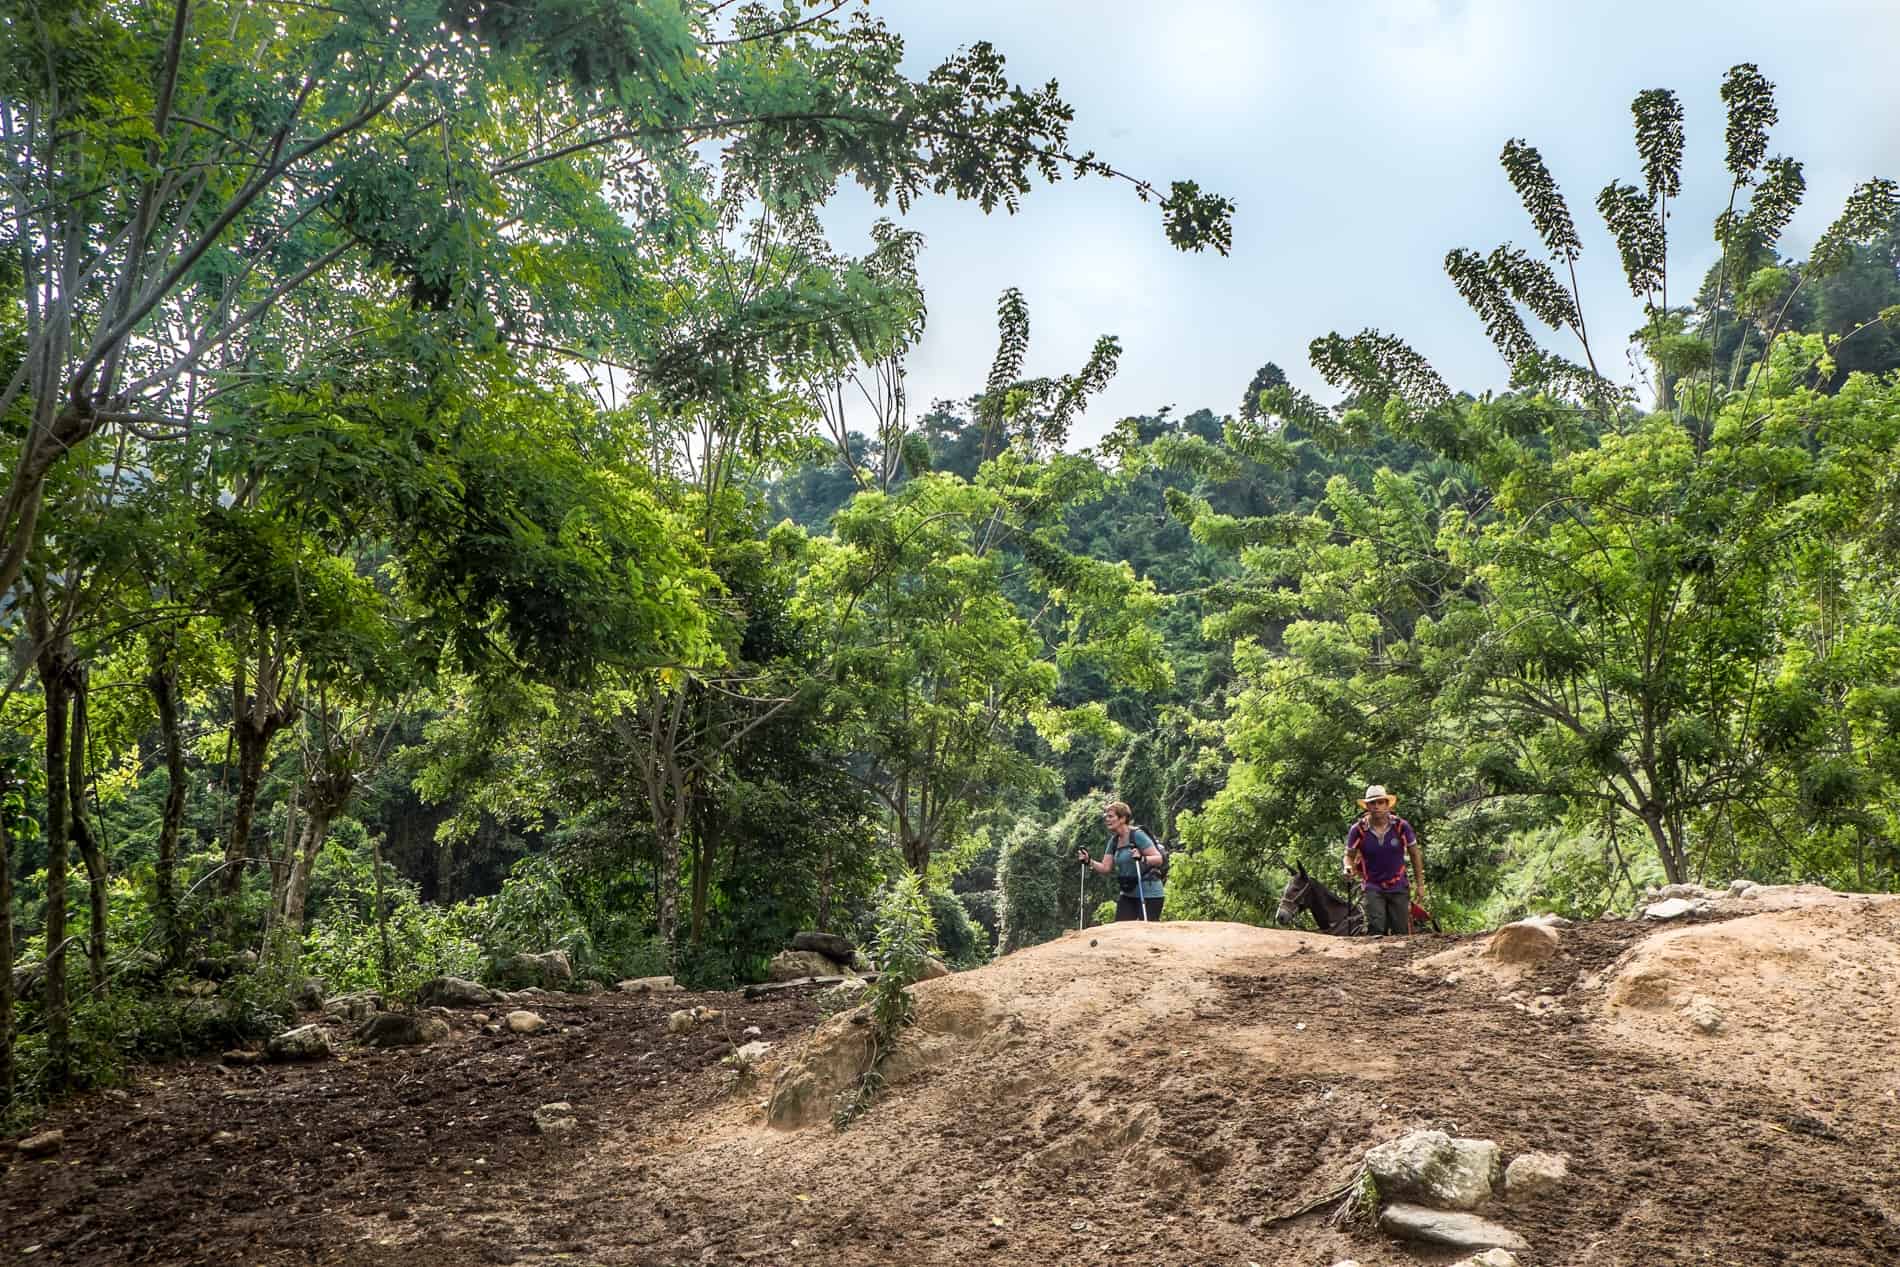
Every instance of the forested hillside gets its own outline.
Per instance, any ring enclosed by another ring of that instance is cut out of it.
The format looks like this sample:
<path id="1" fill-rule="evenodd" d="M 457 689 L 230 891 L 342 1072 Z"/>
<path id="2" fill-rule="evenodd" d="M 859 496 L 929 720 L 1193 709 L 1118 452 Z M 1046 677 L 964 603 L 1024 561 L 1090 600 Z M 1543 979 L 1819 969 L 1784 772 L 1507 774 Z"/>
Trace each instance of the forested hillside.
<path id="1" fill-rule="evenodd" d="M 1585 236 L 1537 149 L 1513 139 L 1501 157 L 1525 210 L 1525 246 L 1472 243 L 1444 267 L 1505 362 L 1509 390 L 1467 392 L 1377 329 L 1260 351 L 1251 382 L 1208 383 L 1195 411 L 1110 420 L 1090 411 L 1139 329 L 1108 331 L 1068 373 L 1032 375 L 1032 313 L 1020 292 L 998 298 L 996 351 L 955 401 L 912 401 L 905 366 L 927 326 L 910 205 L 950 197 L 1005 215 L 1052 180 L 1109 180 L 1180 249 L 1227 251 L 1233 206 L 1185 179 L 1162 187 L 1071 147 L 1059 89 L 1015 87 L 997 50 L 977 44 L 918 77 L 892 31 L 854 6 L 605 3 L 264 5 L 56 2 L 1 26 L 0 420 L 7 446 L 0 589 L 10 668 L 0 711 L 0 1107 L 21 1123 L 68 1090 L 116 1081 L 129 1064 L 274 1034 L 306 985 L 401 994 L 436 976 L 483 978 L 517 954 L 563 950 L 583 982 L 669 974 L 698 989 L 750 983 L 802 928 L 869 943 L 899 877 L 918 878 L 939 955 L 959 968 L 1053 938 L 1114 897 L 1072 862 L 1115 797 L 1172 850 L 1166 917 L 1269 923 L 1293 863 L 1333 876 L 1357 789 L 1383 782 L 1425 841 L 1440 920 L 1469 930 L 1538 909 L 1590 917 L 1658 883 L 1739 877 L 1889 892 L 1900 878 L 1900 186 L 1870 179 L 1808 251 L 1781 241 L 1804 190 L 1800 163 L 1769 154 L 1774 91 L 1751 65 L 1724 80 L 1726 170 L 1684 170 L 1682 106 L 1660 89 L 1637 98 L 1631 180 L 1591 197 L 1647 318 L 1629 342 L 1589 324 L 1572 268 Z M 1689 180 L 1731 189 L 1715 267 L 1685 287 L 1665 213 Z M 893 213 L 865 242 L 830 241 L 818 212 L 843 181 L 863 186 Z M 1332 392 L 1315 400 L 1279 368 L 1304 354 Z"/>

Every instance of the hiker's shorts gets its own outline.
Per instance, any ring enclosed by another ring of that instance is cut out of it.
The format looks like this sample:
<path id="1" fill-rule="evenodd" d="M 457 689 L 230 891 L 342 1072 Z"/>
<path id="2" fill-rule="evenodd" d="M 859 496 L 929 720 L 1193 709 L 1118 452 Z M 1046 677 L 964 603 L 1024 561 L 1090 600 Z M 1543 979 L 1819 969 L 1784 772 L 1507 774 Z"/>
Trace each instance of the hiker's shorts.
<path id="1" fill-rule="evenodd" d="M 1141 902 L 1132 894 L 1124 894 L 1117 897 L 1115 921 L 1140 921 L 1143 917 Z M 1146 899 L 1146 918 L 1151 921 L 1158 921 L 1161 917 L 1164 897 L 1154 897 Z"/>
<path id="2" fill-rule="evenodd" d="M 1410 895 L 1407 889 L 1389 893 L 1367 892 L 1363 895 L 1367 934 L 1375 936 L 1389 933 L 1404 934 L 1410 933 Z"/>

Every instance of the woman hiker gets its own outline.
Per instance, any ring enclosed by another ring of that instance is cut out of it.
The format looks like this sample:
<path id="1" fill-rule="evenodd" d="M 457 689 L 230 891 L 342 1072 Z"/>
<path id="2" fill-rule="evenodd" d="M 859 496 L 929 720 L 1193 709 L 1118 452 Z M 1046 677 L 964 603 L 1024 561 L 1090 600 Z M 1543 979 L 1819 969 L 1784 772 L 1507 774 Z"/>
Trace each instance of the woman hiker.
<path id="1" fill-rule="evenodd" d="M 1366 932 L 1370 935 L 1410 933 L 1410 897 L 1405 866 L 1408 854 L 1416 874 L 1418 899 L 1423 904 L 1426 895 L 1421 848 L 1411 824 L 1391 812 L 1397 801 L 1382 785 L 1371 785 L 1357 804 L 1366 812 L 1350 827 L 1345 844 L 1344 870 L 1347 876 L 1361 879 L 1363 886 Z"/>
<path id="2" fill-rule="evenodd" d="M 1115 801 L 1104 806 L 1103 821 L 1110 834 L 1102 859 L 1093 862 L 1085 848 L 1076 849 L 1076 859 L 1098 874 L 1117 873 L 1120 887 L 1116 907 L 1115 921 L 1160 919 L 1164 896 L 1164 882 L 1146 870 L 1161 865 L 1163 857 L 1152 838 L 1142 829 L 1133 825 L 1131 809 L 1125 802 Z"/>

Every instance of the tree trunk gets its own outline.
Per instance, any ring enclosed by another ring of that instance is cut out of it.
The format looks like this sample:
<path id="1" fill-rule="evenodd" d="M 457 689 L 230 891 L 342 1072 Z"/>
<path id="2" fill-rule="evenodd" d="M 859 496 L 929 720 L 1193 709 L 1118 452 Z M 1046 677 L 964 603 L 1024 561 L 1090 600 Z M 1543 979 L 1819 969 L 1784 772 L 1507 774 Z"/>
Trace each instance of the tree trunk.
<path id="1" fill-rule="evenodd" d="M 283 906 L 284 894 L 289 874 L 289 860 L 296 845 L 301 783 L 286 805 L 286 824 L 282 850 L 271 847 L 269 863 L 270 898 L 266 911 L 263 947 L 267 954 L 270 949 L 279 914 Z"/>
<path id="2" fill-rule="evenodd" d="M 15 958 L 13 922 L 12 864 L 9 829 L 13 814 L 10 798 L 13 793 L 12 771 L 0 765 L 0 953 L 0 1027 L 0 1118 L 12 1104 L 15 1085 L 15 1067 L 13 1047 L 13 1015 L 14 1005 L 12 974 Z"/>
<path id="3" fill-rule="evenodd" d="M 682 739 L 687 706 L 685 691 L 649 687 L 644 717 L 640 721 L 640 739 L 647 745 L 639 770 L 656 844 L 655 918 L 657 935 L 662 944 L 669 970 L 676 965 L 679 893 L 682 879 L 682 838 L 689 809 L 689 785 L 682 764 Z"/>
<path id="4" fill-rule="evenodd" d="M 258 654 L 253 690 L 245 691 L 245 669 L 249 649 L 239 649 L 239 667 L 233 675 L 233 729 L 239 753 L 239 779 L 230 832 L 226 845 L 221 891 L 227 898 L 237 895 L 251 852 L 251 839 L 258 796 L 272 740 L 295 716 L 295 704 L 285 686 L 291 675 L 286 657 L 265 646 Z"/>
<path id="5" fill-rule="evenodd" d="M 66 788 L 70 799 L 70 828 L 73 841 L 79 850 L 88 874 L 89 913 L 88 948 L 89 976 L 94 992 L 103 995 L 107 988 L 106 972 L 108 875 L 105 855 L 87 812 L 86 801 L 89 724 L 88 708 L 89 672 L 76 668 L 72 675 L 72 721 L 69 739 L 69 774 Z"/>
<path id="6" fill-rule="evenodd" d="M 238 780 L 230 832 L 226 844 L 221 891 L 227 898 L 238 893 L 251 850 L 251 838 L 257 802 L 270 742 L 277 727 L 261 728 L 255 725 L 251 717 L 241 712 L 233 723 L 239 755 Z"/>
<path id="7" fill-rule="evenodd" d="M 302 934 L 310 881 L 316 858 L 327 838 L 329 826 L 347 806 L 355 786 L 354 770 L 348 761 L 326 766 L 320 756 L 318 770 L 306 773 L 301 799 L 304 806 L 304 817 L 295 848 L 291 848 L 275 935 L 270 942 L 286 954 L 294 954 Z"/>
<path id="8" fill-rule="evenodd" d="M 697 947 L 702 943 L 706 925 L 709 901 L 710 881 L 717 865 L 721 835 L 721 820 L 710 812 L 711 806 L 704 798 L 696 798 L 697 811 L 694 841 L 691 898 L 691 944 Z"/>
<path id="9" fill-rule="evenodd" d="M 297 844 L 290 859 L 278 922 L 278 937 L 288 945 L 302 934 L 311 872 L 318 852 L 326 839 L 331 816 L 323 807 L 313 805 L 305 815 Z"/>
<path id="10" fill-rule="evenodd" d="M 435 854 L 435 891 L 434 900 L 438 905 L 447 906 L 453 901 L 454 855 L 455 847 L 452 841 L 437 840 Z M 483 830 L 488 826 L 485 822 L 476 835 L 479 842 Z"/>
<path id="11" fill-rule="evenodd" d="M 389 936 L 387 909 L 384 893 L 381 837 L 371 837 L 377 926 L 379 931 L 381 966 L 381 984 L 385 991 L 393 989 L 393 957 Z"/>
<path id="12" fill-rule="evenodd" d="M 665 949 L 669 968 L 674 965 L 678 917 L 679 882 L 681 870 L 681 832 L 677 818 L 668 815 L 661 826 L 659 845 L 660 874 L 656 899 L 657 933 Z"/>
<path id="13" fill-rule="evenodd" d="M 176 668 L 166 648 L 148 676 L 147 685 L 157 705 L 169 785 L 161 819 L 155 879 L 158 923 L 166 969 L 176 968 L 183 960 L 185 946 L 178 914 L 175 877 L 178 848 L 187 801 L 186 765 L 182 741 Z"/>
<path id="14" fill-rule="evenodd" d="M 38 663 L 45 705 L 44 737 L 45 825 L 47 843 L 45 931 L 46 957 L 43 1008 L 47 1037 L 47 1090 L 56 1093 L 65 1090 L 71 1075 L 70 1024 L 66 986 L 66 892 L 69 838 L 67 776 L 68 771 L 67 746 L 68 695 L 65 658 L 47 642 L 50 635 L 35 631 L 42 646 Z"/>
<path id="15" fill-rule="evenodd" d="M 1672 884 L 1685 883 L 1685 870 L 1681 853 L 1665 827 L 1659 812 L 1647 811 L 1642 816 L 1642 820 L 1651 837 L 1664 868 L 1667 881 Z"/>
<path id="16" fill-rule="evenodd" d="M 926 877 L 932 851 L 931 840 L 922 832 L 914 832 L 907 823 L 900 823 L 899 836 L 901 851 L 907 865 L 920 879 Z"/>
<path id="17" fill-rule="evenodd" d="M 830 932 L 830 923 L 834 860 L 830 834 L 826 833 L 821 849 L 816 917 L 816 930 L 822 932 Z"/>

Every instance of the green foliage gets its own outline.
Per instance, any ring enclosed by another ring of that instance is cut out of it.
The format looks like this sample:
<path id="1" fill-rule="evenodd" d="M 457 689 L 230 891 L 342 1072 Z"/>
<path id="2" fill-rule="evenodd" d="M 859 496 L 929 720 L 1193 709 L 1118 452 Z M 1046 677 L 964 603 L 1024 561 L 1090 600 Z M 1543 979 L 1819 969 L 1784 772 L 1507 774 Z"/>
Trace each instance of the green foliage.
<path id="1" fill-rule="evenodd" d="M 415 883 L 385 866 L 382 895 L 390 952 L 386 971 L 376 902 L 376 879 L 368 849 L 331 845 L 321 857 L 313 885 L 320 905 L 303 938 L 302 971 L 323 981 L 332 994 L 371 988 L 402 996 L 435 975 L 477 977 L 483 962 L 483 940 L 493 922 L 489 902 L 479 901 L 450 905 L 420 902 Z"/>
<path id="2" fill-rule="evenodd" d="M 998 864 L 998 885 L 1001 897 L 1001 934 L 998 948 L 1005 953 L 1050 940 L 1078 926 L 1078 900 L 1084 909 L 1093 910 L 1105 900 L 1111 901 L 1116 881 L 1084 871 L 1075 860 L 1075 849 L 1086 848 L 1098 856 L 1105 836 L 1101 823 L 1102 806 L 1109 798 L 1096 792 L 1071 802 L 1061 816 L 1052 823 L 1030 818 L 1018 823 L 1004 841 Z"/>
<path id="3" fill-rule="evenodd" d="M 989 935 L 973 918 L 967 905 L 960 895 L 941 889 L 931 888 L 928 894 L 928 905 L 935 931 L 937 948 L 946 962 L 952 967 L 961 969 L 979 966 L 988 960 L 991 949 Z"/>
<path id="4" fill-rule="evenodd" d="M 915 1002 L 908 988 L 920 978 L 937 933 L 922 878 L 914 873 L 902 873 L 892 881 L 879 901 L 872 950 L 879 974 L 868 995 L 871 1055 L 866 1072 L 853 1089 L 843 1095 L 834 1114 L 834 1125 L 841 1131 L 868 1109 L 883 1084 L 878 1068 L 897 1042 L 901 1030 L 911 1022 Z"/>
<path id="5" fill-rule="evenodd" d="M 1633 856 L 1625 856 L 1620 843 L 1599 830 L 1548 825 L 1514 833 L 1502 845 L 1507 855 L 1496 892 L 1483 905 L 1481 927 L 1493 927 L 1534 914 L 1549 912 L 1580 920 L 1593 919 L 1609 909 L 1628 909 L 1649 885 L 1665 883 L 1661 864 L 1651 851 L 1638 849 Z"/>

